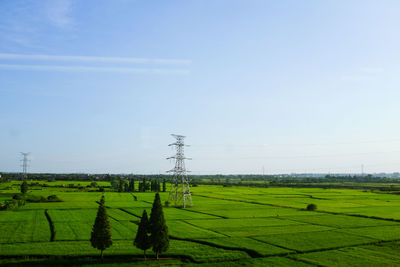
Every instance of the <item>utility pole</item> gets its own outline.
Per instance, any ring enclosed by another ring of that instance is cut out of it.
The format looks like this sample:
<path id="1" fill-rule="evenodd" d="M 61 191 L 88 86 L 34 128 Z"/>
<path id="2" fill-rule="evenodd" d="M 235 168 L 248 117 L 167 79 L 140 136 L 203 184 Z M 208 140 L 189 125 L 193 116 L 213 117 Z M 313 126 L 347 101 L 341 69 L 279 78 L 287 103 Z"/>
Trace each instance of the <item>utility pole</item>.
<path id="1" fill-rule="evenodd" d="M 189 181 L 187 176 L 187 172 L 185 166 L 185 159 L 191 159 L 189 158 L 185 158 L 184 153 L 184 146 L 185 148 L 184 140 L 185 136 L 172 134 L 172 136 L 176 139 L 175 143 L 169 144 L 169 146 L 174 146 L 176 149 L 176 154 L 173 156 L 166 159 L 175 159 L 175 167 L 167 172 L 173 173 L 173 179 L 169 196 L 169 201 L 174 202 L 175 206 L 181 205 L 185 208 L 188 203 L 192 207 L 191 191 L 190 193 Z"/>
<path id="2" fill-rule="evenodd" d="M 21 159 L 22 165 L 21 164 L 22 170 L 22 177 L 25 179 L 27 176 L 28 163 L 29 161 L 28 157 L 30 153 L 31 152 L 20 152 L 23 158 Z"/>

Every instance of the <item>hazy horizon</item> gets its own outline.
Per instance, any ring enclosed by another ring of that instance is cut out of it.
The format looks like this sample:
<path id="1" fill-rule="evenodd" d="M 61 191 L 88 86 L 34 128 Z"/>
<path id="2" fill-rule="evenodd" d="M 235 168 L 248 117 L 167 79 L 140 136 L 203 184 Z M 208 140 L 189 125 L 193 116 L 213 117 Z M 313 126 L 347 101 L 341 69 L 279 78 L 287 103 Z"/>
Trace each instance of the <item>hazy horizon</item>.
<path id="1" fill-rule="evenodd" d="M 272 1 L 254 0 L 157 1 L 123 0 L 77 1 L 73 0 L 33 1 L 1 1 L 0 9 L 0 172 L 20 172 L 20 152 L 31 152 L 29 172 L 70 173 L 127 173 L 158 174 L 173 168 L 173 163 L 165 159 L 175 153 L 168 145 L 174 141 L 170 134 L 186 135 L 186 156 L 194 159 L 187 162 L 187 168 L 195 174 L 359 173 L 363 163 L 365 173 L 400 172 L 400 126 L 398 119 L 400 112 L 400 49 L 399 20 L 400 1 Z"/>

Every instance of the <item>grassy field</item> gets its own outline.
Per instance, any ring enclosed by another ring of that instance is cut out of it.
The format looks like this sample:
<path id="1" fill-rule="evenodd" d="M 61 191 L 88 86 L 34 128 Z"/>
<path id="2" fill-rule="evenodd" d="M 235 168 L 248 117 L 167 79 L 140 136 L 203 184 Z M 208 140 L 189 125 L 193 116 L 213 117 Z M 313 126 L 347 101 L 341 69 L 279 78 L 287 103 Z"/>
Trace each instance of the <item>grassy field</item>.
<path id="1" fill-rule="evenodd" d="M 192 188 L 194 206 L 184 209 L 163 207 L 171 239 L 171 246 L 161 262 L 170 265 L 243 266 L 400 266 L 400 196 L 386 193 L 347 189 L 229 187 L 200 185 Z M 142 259 L 142 252 L 133 246 L 133 242 L 142 211 L 146 210 L 150 214 L 154 193 L 142 193 L 92 192 L 60 187 L 64 184 L 79 183 L 84 186 L 90 182 L 46 182 L 50 187 L 30 187 L 29 194 L 47 196 L 55 194 L 64 202 L 44 203 L 30 203 L 11 211 L 0 211 L 0 264 L 14 266 L 24 263 L 37 266 L 54 264 L 54 258 L 72 265 L 78 261 L 80 265 L 88 266 L 97 263 L 94 257 L 100 253 L 91 247 L 89 240 L 100 197 L 104 194 L 114 242 L 113 246 L 105 251 L 107 265 L 129 266 L 132 262 L 139 266 L 144 263 Z M 10 183 L 0 183 L 0 201 L 11 199 L 13 194 L 19 192 L 19 181 Z M 319 208 L 315 211 L 305 211 L 306 206 L 313 203 Z M 162 203 L 168 199 L 168 193 L 161 193 Z M 153 260 L 149 260 L 146 265 L 158 264 Z M 54 226 L 52 235 L 49 219 Z M 110 186 L 106 182 L 102 182 L 102 186 Z"/>

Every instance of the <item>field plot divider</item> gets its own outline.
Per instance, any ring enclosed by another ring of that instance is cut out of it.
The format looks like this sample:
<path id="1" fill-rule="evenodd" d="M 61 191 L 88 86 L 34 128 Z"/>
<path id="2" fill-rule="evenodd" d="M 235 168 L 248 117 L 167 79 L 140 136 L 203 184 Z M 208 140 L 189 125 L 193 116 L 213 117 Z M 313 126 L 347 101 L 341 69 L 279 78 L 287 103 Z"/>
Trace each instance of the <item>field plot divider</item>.
<path id="1" fill-rule="evenodd" d="M 107 216 L 116 221 L 119 222 L 119 220 L 118 220 L 114 217 L 108 214 L 107 215 Z"/>
<path id="2" fill-rule="evenodd" d="M 258 258 L 265 257 L 256 251 L 249 249 L 235 247 L 231 247 L 227 246 L 219 245 L 202 240 L 191 239 L 187 238 L 182 238 L 169 235 L 170 239 L 174 240 L 178 240 L 196 243 L 209 246 L 212 247 L 217 248 L 234 251 L 241 251 L 246 253 L 252 258 Z"/>
<path id="3" fill-rule="evenodd" d="M 185 220 L 183 220 L 181 221 L 187 224 L 200 229 L 205 230 L 216 233 L 222 235 L 226 237 L 232 237 L 226 234 L 224 234 L 214 230 L 205 228 L 191 223 Z M 222 218 L 221 220 L 223 220 Z"/>
<path id="4" fill-rule="evenodd" d="M 305 211 L 305 209 L 288 206 L 274 204 L 268 203 L 264 203 L 253 201 L 240 200 L 227 198 L 210 196 L 200 195 L 196 194 L 196 196 L 201 197 L 215 199 L 230 201 L 235 202 L 240 202 L 250 204 L 254 204 L 268 206 L 284 208 L 288 208 L 301 211 Z M 354 217 L 358 217 L 371 219 L 382 220 L 387 221 L 400 222 L 400 220 L 396 219 L 389 218 L 385 218 L 374 216 L 370 216 L 358 214 L 344 213 L 330 211 L 320 210 L 314 210 L 316 211 L 311 211 L 309 212 L 314 212 L 322 214 L 340 215 Z"/>
<path id="5" fill-rule="evenodd" d="M 286 220 L 290 221 L 297 222 L 305 224 L 309 224 L 312 225 L 321 226 L 333 228 L 334 229 L 328 230 L 331 231 L 339 229 L 343 229 L 343 228 L 321 224 L 310 222 L 306 222 L 293 219 L 285 217 L 280 217 L 281 216 L 277 217 L 273 217 L 280 220 Z M 317 216 L 319 215 L 314 215 Z"/>
<path id="6" fill-rule="evenodd" d="M 224 216 L 218 215 L 213 214 L 200 211 L 193 210 L 187 209 L 181 209 L 177 208 L 177 209 L 186 211 L 200 214 L 208 215 L 219 218 L 224 219 L 229 219 L 229 218 Z"/>
<path id="7" fill-rule="evenodd" d="M 341 249 L 345 248 L 349 248 L 365 246 L 370 245 L 376 245 L 384 243 L 400 242 L 400 239 L 383 241 L 384 240 L 379 240 L 375 239 L 376 241 L 369 242 L 353 245 L 340 246 L 328 248 L 314 249 L 306 251 L 298 251 L 293 249 L 289 249 L 292 250 L 296 251 L 292 253 L 288 253 L 288 255 L 304 254 L 318 252 L 328 251 Z M 255 239 L 256 240 L 268 244 L 270 244 L 266 242 L 261 240 Z M 271 243 L 272 245 L 277 246 L 277 245 Z M 373 239 L 375 238 L 372 238 L 368 237 L 368 238 Z"/>
<path id="8" fill-rule="evenodd" d="M 263 243 L 274 246 L 287 250 L 292 251 L 294 252 L 285 253 L 288 254 L 293 254 L 302 253 L 301 251 L 290 248 L 285 247 L 280 245 L 268 242 L 267 242 L 263 240 L 256 239 L 256 237 L 245 237 L 249 239 L 250 239 Z"/>
<path id="9" fill-rule="evenodd" d="M 48 212 L 48 209 L 45 210 L 45 215 L 49 223 L 50 231 L 51 234 L 50 238 L 50 242 L 54 242 L 55 238 L 55 234 L 56 234 L 54 227 L 54 224 Z"/>
<path id="10" fill-rule="evenodd" d="M 291 256 L 296 254 L 290 254 L 292 255 L 287 255 L 286 258 L 296 261 L 304 263 L 309 265 L 316 266 L 322 266 L 324 265 L 320 265 L 310 261 L 304 260 L 306 259 L 301 259 L 294 257 Z"/>
<path id="11" fill-rule="evenodd" d="M 123 208 L 117 208 L 120 210 L 131 215 L 136 217 L 140 219 L 141 217 L 133 213 L 128 211 Z"/>
<path id="12" fill-rule="evenodd" d="M 197 196 L 207 198 L 223 200 L 235 202 L 240 202 L 250 204 L 262 205 L 267 206 L 277 207 L 284 208 L 288 208 L 298 210 L 305 210 L 301 208 L 299 208 L 288 206 L 280 205 L 268 203 L 264 203 L 255 201 L 249 201 L 236 199 L 232 199 L 220 197 L 216 197 L 201 195 L 196 195 L 198 194 L 194 195 Z"/>
<path id="13" fill-rule="evenodd" d="M 341 215 L 346 216 L 363 218 L 379 220 L 396 222 L 400 222 L 400 220 L 398 219 L 388 218 L 384 218 L 375 216 L 371 216 L 359 214 L 349 213 L 343 213 L 330 211 L 316 210 L 313 212 L 326 213 L 324 214 Z"/>

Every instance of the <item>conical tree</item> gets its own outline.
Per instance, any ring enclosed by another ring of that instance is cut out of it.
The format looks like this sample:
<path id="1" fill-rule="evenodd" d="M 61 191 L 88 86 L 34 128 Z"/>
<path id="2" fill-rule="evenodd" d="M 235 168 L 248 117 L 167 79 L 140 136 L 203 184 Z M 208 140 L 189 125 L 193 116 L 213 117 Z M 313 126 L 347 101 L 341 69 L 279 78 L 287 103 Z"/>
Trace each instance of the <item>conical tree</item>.
<path id="1" fill-rule="evenodd" d="M 124 190 L 124 184 L 122 180 L 120 178 L 118 188 L 118 192 L 123 192 Z"/>
<path id="2" fill-rule="evenodd" d="M 134 192 L 135 190 L 134 180 L 132 179 L 130 179 L 129 186 L 129 190 L 130 192 Z"/>
<path id="3" fill-rule="evenodd" d="M 28 190 L 28 185 L 26 181 L 22 181 L 24 182 L 21 184 L 21 193 L 25 194 Z"/>
<path id="4" fill-rule="evenodd" d="M 102 196 L 93 228 L 91 234 L 91 243 L 93 247 L 98 249 L 101 250 L 101 258 L 103 258 L 103 254 L 104 250 L 112 245 L 112 240 L 110 223 L 109 222 L 105 205 L 104 206 L 105 201 L 104 196 Z"/>
<path id="5" fill-rule="evenodd" d="M 159 254 L 168 250 L 169 246 L 168 228 L 165 222 L 164 216 L 163 212 L 160 198 L 159 193 L 156 193 L 151 212 L 150 219 L 150 223 L 151 241 L 153 250 L 156 254 L 157 259 L 159 259 Z"/>
<path id="6" fill-rule="evenodd" d="M 135 240 L 134 241 L 134 245 L 138 248 L 144 250 L 144 259 L 146 259 L 146 250 L 150 248 L 151 248 L 151 243 L 149 234 L 150 232 L 150 227 L 148 218 L 146 210 L 144 210 L 141 219 L 136 236 Z"/>

